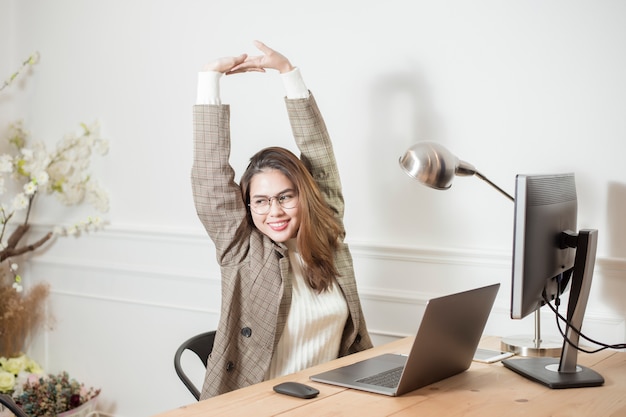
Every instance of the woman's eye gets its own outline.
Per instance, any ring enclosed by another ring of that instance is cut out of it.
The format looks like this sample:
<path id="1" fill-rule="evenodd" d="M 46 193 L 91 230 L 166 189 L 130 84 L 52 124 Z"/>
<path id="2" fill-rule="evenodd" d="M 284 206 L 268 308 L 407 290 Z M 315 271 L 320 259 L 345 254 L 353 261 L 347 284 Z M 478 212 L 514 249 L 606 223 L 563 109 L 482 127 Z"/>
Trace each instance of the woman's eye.
<path id="1" fill-rule="evenodd" d="M 256 206 L 262 206 L 267 204 L 267 199 L 257 199 L 252 203 Z"/>

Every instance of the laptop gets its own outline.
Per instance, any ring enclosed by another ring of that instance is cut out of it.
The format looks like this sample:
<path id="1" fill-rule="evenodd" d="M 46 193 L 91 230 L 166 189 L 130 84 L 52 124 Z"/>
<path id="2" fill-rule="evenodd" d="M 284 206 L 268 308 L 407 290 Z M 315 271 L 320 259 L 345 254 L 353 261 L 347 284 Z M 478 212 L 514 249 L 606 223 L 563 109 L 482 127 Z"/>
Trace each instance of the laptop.
<path id="1" fill-rule="evenodd" d="M 384 354 L 332 370 L 311 376 L 310 380 L 391 396 L 398 396 L 465 371 L 471 364 L 500 286 L 500 283 L 432 299 L 427 302 L 426 308 L 409 355 L 393 354 Z"/>

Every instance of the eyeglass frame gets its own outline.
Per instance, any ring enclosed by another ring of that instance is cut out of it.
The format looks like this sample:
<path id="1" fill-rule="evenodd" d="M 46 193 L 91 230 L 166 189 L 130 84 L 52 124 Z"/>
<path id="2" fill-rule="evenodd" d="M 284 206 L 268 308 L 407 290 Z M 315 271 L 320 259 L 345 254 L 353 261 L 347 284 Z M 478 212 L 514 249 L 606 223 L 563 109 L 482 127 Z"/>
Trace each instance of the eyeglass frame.
<path id="1" fill-rule="evenodd" d="M 260 212 L 255 209 L 251 203 L 247 204 L 251 211 L 259 215 L 265 215 L 270 213 L 272 205 L 272 200 L 276 201 L 282 209 L 288 210 L 293 209 L 297 207 L 299 203 L 299 194 L 293 191 L 285 191 L 281 193 L 274 196 L 268 197 L 262 197 L 267 202 L 267 210 L 263 212 Z M 281 198 L 289 197 L 290 192 L 294 194 L 291 199 L 295 200 L 295 204 L 291 207 L 284 207 Z M 257 200 L 261 198 L 259 197 Z"/>

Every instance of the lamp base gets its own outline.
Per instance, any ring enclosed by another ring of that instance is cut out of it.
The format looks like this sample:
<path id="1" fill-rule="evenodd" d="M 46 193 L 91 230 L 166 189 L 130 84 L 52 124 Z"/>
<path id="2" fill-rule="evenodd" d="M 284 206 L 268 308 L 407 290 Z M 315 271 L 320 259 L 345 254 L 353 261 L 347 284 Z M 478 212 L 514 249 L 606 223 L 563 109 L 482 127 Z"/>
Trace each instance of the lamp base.
<path id="1" fill-rule="evenodd" d="M 526 357 L 560 357 L 562 349 L 563 341 L 561 340 L 541 340 L 537 342 L 532 336 L 512 336 L 501 339 L 501 349 L 505 351 L 512 352 L 519 356 Z"/>

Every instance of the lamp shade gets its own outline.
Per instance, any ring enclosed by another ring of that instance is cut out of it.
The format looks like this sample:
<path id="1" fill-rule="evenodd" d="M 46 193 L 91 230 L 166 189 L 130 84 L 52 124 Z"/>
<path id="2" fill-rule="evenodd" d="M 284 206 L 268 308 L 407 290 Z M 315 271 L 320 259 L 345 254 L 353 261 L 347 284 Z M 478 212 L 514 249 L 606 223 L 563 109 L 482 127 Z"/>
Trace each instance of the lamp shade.
<path id="1" fill-rule="evenodd" d="M 461 160 L 441 144 L 426 141 L 420 142 L 412 146 L 400 157 L 399 162 L 401 168 L 410 176 L 416 179 L 423 184 L 435 189 L 442 190 L 449 189 L 455 176 L 476 176 L 486 182 L 505 196 L 512 201 L 514 201 L 513 197 L 488 179 L 484 175 L 477 171 L 473 165 Z"/>
<path id="2" fill-rule="evenodd" d="M 455 175 L 473 175 L 477 172 L 472 165 L 459 159 L 445 147 L 435 142 L 419 142 L 408 149 L 400 158 L 399 162 L 402 169 L 410 176 L 424 184 L 435 189 L 444 190 L 450 188 Z"/>

